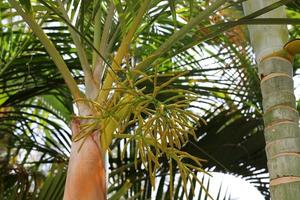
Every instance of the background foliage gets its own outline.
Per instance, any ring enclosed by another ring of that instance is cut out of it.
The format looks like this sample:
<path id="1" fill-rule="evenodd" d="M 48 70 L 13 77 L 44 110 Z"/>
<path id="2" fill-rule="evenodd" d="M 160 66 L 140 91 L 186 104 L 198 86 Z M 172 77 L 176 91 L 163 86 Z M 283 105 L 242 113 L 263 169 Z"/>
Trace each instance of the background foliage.
<path id="1" fill-rule="evenodd" d="M 206 170 L 228 173 L 244 177 L 261 191 L 269 199 L 264 146 L 261 97 L 254 59 L 245 26 L 230 27 L 230 22 L 243 18 L 241 1 L 229 1 L 227 5 L 204 20 L 159 57 L 155 62 L 157 73 L 163 74 L 186 71 L 168 84 L 168 89 L 186 89 L 197 95 L 190 104 L 190 109 L 201 118 L 195 128 L 195 138 L 189 137 L 189 141 L 176 147 L 198 158 L 208 160 L 202 164 Z M 72 98 L 59 72 L 43 46 L 26 25 L 6 1 L 0 1 L 0 11 L 0 143 L 1 181 L 0 189 L 1 199 L 60 199 L 62 196 L 71 141 L 68 125 L 74 112 Z M 166 156 L 161 156 L 156 174 L 156 191 L 151 190 L 151 179 L 140 159 L 136 160 L 137 141 L 133 140 L 127 145 L 125 154 L 122 150 L 129 139 L 115 138 L 110 148 L 111 152 L 109 160 L 110 184 L 109 192 L 111 199 L 148 199 L 154 196 L 158 199 L 169 199 L 168 185 L 174 185 L 174 199 L 183 199 L 183 191 L 178 174 L 178 166 L 169 164 Z M 127 70 L 138 63 L 149 54 L 154 52 L 177 30 L 183 27 L 186 22 L 209 6 L 210 1 L 169 1 L 153 1 L 141 24 L 136 31 L 134 41 L 130 45 L 129 55 L 123 67 L 126 73 L 122 71 L 118 74 L 121 80 L 126 78 Z M 29 1 L 20 1 L 28 11 L 35 12 L 36 20 L 56 46 L 79 85 L 83 85 L 84 79 L 76 49 L 65 20 L 59 10 L 57 1 L 38 0 L 28 4 Z M 89 41 L 93 38 L 95 24 L 93 22 L 99 9 L 101 13 L 100 18 L 102 28 L 109 13 L 109 1 L 74 1 L 65 2 L 71 16 L 78 15 L 75 27 L 80 34 L 89 62 L 94 55 Z M 117 13 L 111 19 L 111 30 L 108 36 L 108 47 L 103 53 L 108 64 L 112 64 L 112 56 L 118 48 L 122 39 L 139 8 L 140 4 L 135 1 L 114 1 Z M 300 19 L 300 4 L 296 1 L 279 1 L 287 4 L 287 14 L 290 19 Z M 136 86 L 140 89 L 145 88 L 144 94 L 154 92 L 152 81 L 144 81 Z M 291 39 L 299 37 L 299 25 L 291 21 L 295 25 L 289 26 Z M 162 93 L 156 97 L 160 101 L 173 97 L 171 93 Z M 124 128 L 131 134 L 139 124 L 134 123 Z M 167 76 L 158 76 L 157 81 L 162 84 L 171 78 Z M 299 56 L 294 63 L 295 76 L 300 65 Z M 266 19 L 264 23 L 275 23 L 270 19 Z M 150 68 L 146 74 L 153 73 Z M 189 199 L 194 199 L 190 194 Z"/>

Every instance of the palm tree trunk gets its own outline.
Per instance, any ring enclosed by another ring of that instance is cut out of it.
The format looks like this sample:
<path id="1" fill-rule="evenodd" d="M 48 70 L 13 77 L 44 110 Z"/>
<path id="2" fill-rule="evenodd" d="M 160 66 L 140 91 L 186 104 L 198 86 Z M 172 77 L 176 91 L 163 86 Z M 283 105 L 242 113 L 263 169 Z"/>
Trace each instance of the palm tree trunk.
<path id="1" fill-rule="evenodd" d="M 300 199 L 300 145 L 299 116 L 296 107 L 293 84 L 293 72 L 291 55 L 282 48 L 287 41 L 288 37 L 287 27 L 282 25 L 252 26 L 250 24 L 249 28 L 252 46 L 256 55 L 259 70 L 259 75 L 261 79 L 261 88 L 263 99 L 264 118 L 265 128 L 266 151 L 268 162 L 268 168 L 270 176 L 270 190 L 272 200 L 293 200 Z M 249 0 L 244 5 L 245 15 L 276 2 L 276 0 Z M 284 7 L 282 7 L 266 14 L 262 17 L 271 18 L 285 17 Z"/>
<path id="2" fill-rule="evenodd" d="M 96 132 L 86 138 L 84 142 L 82 140 L 72 143 L 71 155 L 69 162 L 66 182 L 64 196 L 64 200 L 82 200 L 86 199 L 93 200 L 106 200 L 106 172 L 105 168 L 104 153 L 100 150 L 99 140 Z M 80 120 L 73 120 L 71 124 L 72 131 L 73 137 L 80 132 L 80 128 L 79 130 Z"/>

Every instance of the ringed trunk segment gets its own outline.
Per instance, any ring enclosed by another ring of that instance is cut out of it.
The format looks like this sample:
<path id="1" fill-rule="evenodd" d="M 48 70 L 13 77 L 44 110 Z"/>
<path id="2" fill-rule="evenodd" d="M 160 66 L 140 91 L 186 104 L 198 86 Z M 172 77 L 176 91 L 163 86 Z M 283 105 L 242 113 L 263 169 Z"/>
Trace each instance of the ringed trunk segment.
<path id="1" fill-rule="evenodd" d="M 268 162 L 268 168 L 270 176 L 270 190 L 272 200 L 293 200 L 300 199 L 300 141 L 299 116 L 296 107 L 296 102 L 294 94 L 293 75 L 292 61 L 294 56 L 300 48 L 298 47 L 299 41 L 292 43 L 285 44 L 288 36 L 287 27 L 280 25 L 272 25 L 262 26 L 248 25 L 251 41 L 256 57 L 258 65 L 258 72 L 261 79 L 261 89 L 263 98 L 263 102 L 265 131 L 266 150 Z M 275 2 L 277 0 L 249 0 L 244 5 L 245 15 L 262 8 Z M 275 17 L 285 17 L 284 8 L 279 8 L 261 16 L 270 18 Z"/>
<path id="2" fill-rule="evenodd" d="M 286 57 L 281 57 L 277 55 L 271 55 L 259 63 L 259 74 L 262 78 L 261 83 L 261 87 L 263 99 L 264 117 L 265 128 L 266 150 L 268 161 L 268 167 L 271 179 L 270 184 L 271 196 L 273 200 L 290 200 L 299 199 L 300 189 L 300 142 L 299 119 L 298 111 L 296 109 L 296 104 L 295 97 L 293 93 L 292 64 Z"/>

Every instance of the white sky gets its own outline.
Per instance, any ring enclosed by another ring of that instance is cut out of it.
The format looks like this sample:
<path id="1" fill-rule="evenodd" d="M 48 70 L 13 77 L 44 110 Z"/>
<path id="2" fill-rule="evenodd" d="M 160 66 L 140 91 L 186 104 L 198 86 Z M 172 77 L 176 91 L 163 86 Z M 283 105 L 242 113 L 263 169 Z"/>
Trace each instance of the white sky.
<path id="1" fill-rule="evenodd" d="M 203 186 L 207 187 L 209 180 L 209 193 L 215 200 L 217 197 L 220 191 L 220 195 L 219 200 L 224 198 L 226 194 L 226 200 L 264 200 L 264 198 L 256 188 L 252 185 L 246 181 L 240 178 L 236 177 L 232 175 L 213 172 L 209 173 L 213 176 L 204 175 Z M 197 200 L 200 198 L 200 200 L 204 200 L 206 197 L 205 193 L 202 189 L 198 183 L 195 188 L 194 195 L 194 199 Z M 151 200 L 157 200 L 155 195 L 157 192 L 157 187 L 151 196 Z M 203 174 L 199 174 L 198 179 L 202 181 Z M 167 191 L 169 185 L 165 184 L 164 190 Z M 179 194 L 183 192 L 181 187 Z M 202 190 L 201 194 L 200 196 L 200 190 Z M 174 179 L 178 180 L 178 177 Z M 188 189 L 190 186 L 188 183 Z M 185 197 L 184 195 L 184 199 L 186 199 Z M 176 181 L 175 184 L 176 186 Z M 220 190 L 221 187 L 221 192 Z"/>
<path id="2" fill-rule="evenodd" d="M 222 184 L 223 189 L 228 189 L 228 193 L 230 194 L 230 200 L 264 200 L 264 198 L 261 194 L 254 186 L 242 179 L 234 176 L 232 175 L 217 173 L 213 173 L 213 178 L 211 178 L 211 186 L 213 186 L 211 189 L 211 195 L 213 195 L 213 197 L 216 197 L 220 186 Z"/>

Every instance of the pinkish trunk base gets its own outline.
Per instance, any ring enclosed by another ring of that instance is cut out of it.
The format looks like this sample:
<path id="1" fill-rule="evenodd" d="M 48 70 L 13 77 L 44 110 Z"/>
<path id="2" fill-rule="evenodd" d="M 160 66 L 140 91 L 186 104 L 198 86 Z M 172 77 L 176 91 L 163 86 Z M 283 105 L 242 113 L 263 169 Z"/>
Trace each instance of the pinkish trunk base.
<path id="1" fill-rule="evenodd" d="M 74 142 L 72 143 L 71 154 L 69 162 L 66 183 L 65 185 L 64 200 L 106 200 L 106 181 L 105 164 L 103 159 L 103 155 L 99 147 L 95 134 L 88 137 L 83 144 L 80 150 L 79 149 L 83 141 Z M 71 127 L 73 136 L 79 134 L 79 120 L 72 120 Z"/>

